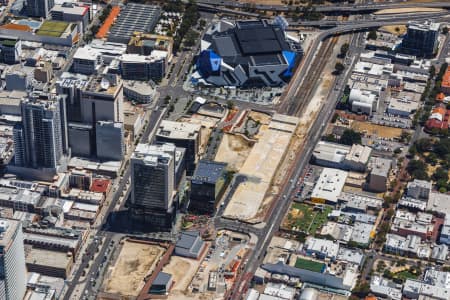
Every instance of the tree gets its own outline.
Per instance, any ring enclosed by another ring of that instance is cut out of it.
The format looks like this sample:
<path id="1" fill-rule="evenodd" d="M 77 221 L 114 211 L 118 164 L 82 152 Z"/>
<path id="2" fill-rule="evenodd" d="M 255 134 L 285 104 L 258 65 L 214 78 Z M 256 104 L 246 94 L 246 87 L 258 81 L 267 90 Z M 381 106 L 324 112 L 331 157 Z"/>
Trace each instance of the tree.
<path id="1" fill-rule="evenodd" d="M 412 134 L 407 131 L 403 130 L 400 137 L 400 142 L 405 143 L 409 143 L 410 140 L 412 136 L 410 135 Z"/>
<path id="2" fill-rule="evenodd" d="M 415 144 L 417 152 L 422 153 L 426 152 L 431 151 L 433 147 L 433 143 L 432 139 L 428 138 L 421 138 L 415 142 Z"/>
<path id="3" fill-rule="evenodd" d="M 339 114 L 335 113 L 334 114 L 332 118 L 331 123 L 335 123 L 339 117 Z"/>
<path id="4" fill-rule="evenodd" d="M 434 152 L 430 152 L 426 157 L 425 160 L 426 162 L 434 166 L 438 162 L 438 158 L 436 154 Z"/>
<path id="5" fill-rule="evenodd" d="M 361 144 L 361 134 L 351 129 L 346 129 L 343 133 L 339 141 L 342 144 L 346 145 Z"/>
<path id="6" fill-rule="evenodd" d="M 335 73 L 338 74 L 342 73 L 344 71 L 345 67 L 341 62 L 336 62 L 335 67 Z"/>
<path id="7" fill-rule="evenodd" d="M 371 30 L 368 35 L 367 39 L 370 40 L 376 40 L 378 36 L 377 37 L 377 33 L 376 30 Z"/>
<path id="8" fill-rule="evenodd" d="M 324 136 L 323 135 L 322 140 L 329 142 L 338 142 L 338 141 L 335 136 L 336 135 L 331 134 L 329 134 Z"/>
<path id="9" fill-rule="evenodd" d="M 408 164 L 406 168 L 406 169 L 411 176 L 416 179 L 424 180 L 428 180 L 428 175 L 426 171 L 427 170 L 427 166 L 423 161 L 419 160 L 410 160 Z"/>
<path id="10" fill-rule="evenodd" d="M 202 19 L 200 19 L 199 24 L 200 28 L 204 28 L 206 25 L 207 24 L 206 20 Z"/>
<path id="11" fill-rule="evenodd" d="M 184 45 L 188 47 L 191 47 L 195 45 L 195 42 L 199 36 L 199 33 L 194 30 L 191 28 L 186 34 L 185 36 Z"/>
<path id="12" fill-rule="evenodd" d="M 429 69 L 429 74 L 430 78 L 434 77 L 436 73 L 436 69 L 434 65 L 431 65 Z"/>
<path id="13" fill-rule="evenodd" d="M 227 108 L 229 109 L 233 109 L 234 107 L 235 106 L 233 101 L 229 100 L 227 102 Z"/>
<path id="14" fill-rule="evenodd" d="M 395 212 L 393 208 L 389 208 L 386 212 L 386 218 L 389 220 L 394 216 Z"/>
<path id="15" fill-rule="evenodd" d="M 171 100 L 171 96 L 167 95 L 166 97 L 165 95 L 164 102 L 165 104 L 169 104 L 170 100 Z"/>
<path id="16" fill-rule="evenodd" d="M 450 139 L 448 138 L 441 138 L 434 146 L 434 151 L 440 158 L 444 157 L 448 154 L 450 154 Z"/>
<path id="17" fill-rule="evenodd" d="M 441 167 L 440 167 L 438 168 L 437 168 L 432 176 L 432 179 L 437 182 L 438 181 L 442 180 L 446 183 L 447 182 L 449 178 L 448 174 L 448 170 Z"/>
<path id="18" fill-rule="evenodd" d="M 370 290 L 370 285 L 368 282 L 364 281 L 365 282 L 359 282 L 355 287 L 352 292 L 361 298 L 363 298 L 365 297 L 369 294 Z"/>
<path id="19" fill-rule="evenodd" d="M 340 51 L 340 55 L 341 57 L 345 57 L 349 49 L 349 44 L 347 43 L 345 43 L 341 46 Z"/>

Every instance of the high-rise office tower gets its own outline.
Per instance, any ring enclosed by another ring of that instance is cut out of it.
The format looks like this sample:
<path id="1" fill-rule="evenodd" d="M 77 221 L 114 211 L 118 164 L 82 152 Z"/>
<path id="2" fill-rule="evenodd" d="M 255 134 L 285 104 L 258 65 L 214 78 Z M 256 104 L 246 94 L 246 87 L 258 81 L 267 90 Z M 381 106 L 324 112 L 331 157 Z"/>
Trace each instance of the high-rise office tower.
<path id="1" fill-rule="evenodd" d="M 130 203 L 130 210 L 132 218 L 135 222 L 148 225 L 152 229 L 157 231 L 170 230 L 172 226 L 175 216 L 175 209 L 173 200 L 175 193 L 174 189 L 175 183 L 175 163 L 176 147 L 172 144 L 153 145 L 143 144 L 139 144 L 136 148 L 131 158 L 131 183 L 132 187 Z"/>
<path id="2" fill-rule="evenodd" d="M 198 154 L 201 136 L 201 125 L 184 122 L 176 122 L 167 120 L 163 120 L 160 124 L 155 136 L 156 142 L 163 143 L 174 143 L 177 147 L 181 147 L 186 149 L 185 159 L 186 163 L 186 172 L 188 175 L 192 175 L 195 169 L 196 164 L 198 160 Z"/>
<path id="3" fill-rule="evenodd" d="M 80 122 L 82 117 L 81 114 L 81 106 L 82 90 L 87 86 L 88 82 L 88 77 L 81 74 L 63 73 L 60 78 L 56 83 L 56 91 L 58 95 L 64 94 L 67 95 L 66 104 L 67 116 L 68 122 Z"/>
<path id="4" fill-rule="evenodd" d="M 81 118 L 81 122 L 86 123 L 90 123 L 94 125 L 99 121 L 104 121 L 123 122 L 124 115 L 123 110 L 123 82 L 116 76 L 111 75 L 109 78 L 102 76 L 93 77 L 84 88 L 82 92 Z"/>
<path id="5" fill-rule="evenodd" d="M 403 40 L 401 45 L 401 49 L 406 53 L 420 56 L 429 57 L 433 56 L 436 52 L 438 47 L 438 41 L 440 24 L 427 21 L 425 22 L 409 22 L 407 27 L 407 33 Z"/>
<path id="6" fill-rule="evenodd" d="M 67 137 L 67 130 L 65 112 L 65 97 L 60 97 L 53 99 L 42 99 L 32 97 L 22 101 L 21 106 L 22 123 L 14 128 L 15 160 L 15 165 L 17 166 L 38 169 L 56 169 L 62 157 L 69 152 Z"/>
<path id="7" fill-rule="evenodd" d="M 74 155 L 89 157 L 95 156 L 99 159 L 104 159 L 121 160 L 124 150 L 119 148 L 123 146 L 123 126 L 122 122 L 124 117 L 123 106 L 123 82 L 113 74 L 94 76 L 89 79 L 86 75 L 63 73 L 60 80 L 57 81 L 56 86 L 57 93 L 67 95 L 66 103 L 65 107 L 67 112 L 68 141 Z M 111 152 L 104 143 L 104 140 L 113 143 L 117 151 Z M 109 124 L 115 124 L 112 126 L 106 126 Z M 115 142 L 110 138 L 117 139 Z"/>
<path id="8" fill-rule="evenodd" d="M 19 221 L 12 220 L 0 219 L 0 299 L 9 300 L 22 300 L 25 294 L 27 282 L 24 247 L 23 236 L 21 224 Z"/>
<path id="9" fill-rule="evenodd" d="M 49 15 L 50 10 L 53 8 L 54 4 L 54 0 L 26 0 L 27 12 L 28 16 L 33 17 L 38 17 L 47 18 Z"/>
<path id="10" fill-rule="evenodd" d="M 124 137 L 124 130 L 123 123 L 117 123 L 110 121 L 99 121 L 96 125 L 96 142 L 97 158 L 103 160 L 122 160 L 125 152 Z"/>

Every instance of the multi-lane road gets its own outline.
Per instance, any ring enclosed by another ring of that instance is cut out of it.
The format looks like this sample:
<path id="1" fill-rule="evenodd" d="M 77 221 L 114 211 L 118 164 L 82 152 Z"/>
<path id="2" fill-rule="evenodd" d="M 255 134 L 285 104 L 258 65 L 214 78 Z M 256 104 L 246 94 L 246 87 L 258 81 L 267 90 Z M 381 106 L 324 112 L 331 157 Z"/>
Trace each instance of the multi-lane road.
<path id="1" fill-rule="evenodd" d="M 425 1 L 423 2 L 411 2 L 377 3 L 358 4 L 352 5 L 345 4 L 327 5 L 318 5 L 313 7 L 317 12 L 338 14 L 341 13 L 362 13 L 373 12 L 378 10 L 398 8 L 413 8 L 417 7 L 424 8 L 439 8 L 450 9 L 450 1 L 430 2 Z M 272 11 L 285 12 L 293 10 L 295 7 L 287 5 L 274 5 L 254 4 L 244 3 L 232 0 L 198 0 L 197 2 L 200 8 L 204 5 L 211 6 L 219 6 L 240 9 L 248 9 L 264 11 Z"/>
<path id="2" fill-rule="evenodd" d="M 96 280 L 98 271 L 101 265 L 105 264 L 104 258 L 112 241 L 119 241 L 123 234 L 110 229 L 115 221 L 111 219 L 113 212 L 119 201 L 121 201 L 120 208 L 124 206 L 130 191 L 127 183 L 130 179 L 130 165 L 126 164 L 123 171 L 123 176 L 115 180 L 114 184 L 116 191 L 112 190 L 106 201 L 107 208 L 99 217 L 98 223 L 93 226 L 92 231 L 96 235 L 88 243 L 85 249 L 85 253 L 80 253 L 77 260 L 78 266 L 71 279 L 66 282 L 67 286 L 63 299 L 64 300 L 80 299 L 82 297 L 91 297 L 97 290 L 91 285 L 91 279 Z M 148 125 L 144 131 L 141 141 L 147 141 L 152 138 L 153 130 L 161 119 L 165 112 L 165 109 L 160 109 L 152 112 Z M 100 245 L 100 239 L 102 242 Z"/>

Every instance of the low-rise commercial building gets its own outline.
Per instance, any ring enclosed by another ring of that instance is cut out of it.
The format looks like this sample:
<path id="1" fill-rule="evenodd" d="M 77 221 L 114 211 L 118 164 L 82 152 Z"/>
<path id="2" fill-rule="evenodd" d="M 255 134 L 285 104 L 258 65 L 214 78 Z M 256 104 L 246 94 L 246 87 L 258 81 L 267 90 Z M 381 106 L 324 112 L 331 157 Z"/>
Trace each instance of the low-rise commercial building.
<path id="1" fill-rule="evenodd" d="M 335 260 L 338 254 L 339 248 L 339 244 L 335 243 L 330 240 L 320 239 L 312 237 L 307 237 L 304 247 L 307 254 L 315 257 L 321 259 L 329 259 L 333 261 Z"/>
<path id="2" fill-rule="evenodd" d="M 430 192 L 432 189 L 432 184 L 430 181 L 414 179 L 413 181 L 407 183 L 407 196 L 412 197 L 416 199 L 420 199 L 427 200 L 429 199 Z"/>
<path id="3" fill-rule="evenodd" d="M 378 192 L 385 192 L 387 189 L 387 182 L 392 162 L 390 159 L 383 158 L 377 157 L 372 157 L 369 163 L 370 174 L 367 187 L 369 191 Z"/>
<path id="4" fill-rule="evenodd" d="M 79 23 L 80 25 L 80 32 L 84 32 L 87 27 L 89 23 L 90 15 L 90 10 L 89 6 L 71 2 L 65 2 L 62 4 L 57 4 L 51 9 L 50 14 L 52 19 L 55 20 L 70 22 Z"/>
<path id="5" fill-rule="evenodd" d="M 346 178 L 348 174 L 346 171 L 328 168 L 324 168 L 320 176 L 315 185 L 311 195 L 311 200 L 316 203 L 325 203 L 335 205 L 338 201 L 338 197 L 344 187 Z"/>
<path id="6" fill-rule="evenodd" d="M 349 104 L 350 102 L 352 112 L 361 113 L 366 114 L 370 116 L 372 113 L 377 111 L 378 107 L 378 99 L 377 95 L 369 91 L 364 91 L 357 89 L 352 89 L 349 96 Z"/>
<path id="7" fill-rule="evenodd" d="M 134 32 L 129 41 L 127 48 L 127 52 L 133 54 L 145 55 L 146 56 L 151 54 L 153 50 L 165 51 L 170 54 L 173 50 L 173 38 L 171 37 L 161 35 L 142 33 L 144 32 Z"/>
<path id="8" fill-rule="evenodd" d="M 29 25 L 25 24 L 8 23 L 4 25 L 0 26 L 0 35 L 16 36 L 23 41 L 36 42 L 55 45 L 71 47 L 79 41 L 79 32 L 78 25 L 75 23 L 64 22 L 60 21 L 46 20 L 39 24 L 39 27 L 30 27 Z"/>
<path id="9" fill-rule="evenodd" d="M 156 93 L 156 91 L 149 82 L 131 81 L 124 81 L 123 90 L 124 95 L 126 99 L 140 103 L 145 103 L 143 104 L 151 103 Z"/>
<path id="10" fill-rule="evenodd" d="M 169 54 L 165 51 L 155 50 L 150 53 L 152 54 L 146 56 L 135 54 L 125 54 L 120 57 L 120 68 L 121 74 L 123 79 L 128 80 L 137 80 L 146 81 L 151 80 L 158 81 L 164 78 L 167 67 Z"/>
<path id="11" fill-rule="evenodd" d="M 323 141 L 319 141 L 313 152 L 313 162 L 321 166 L 332 168 L 336 168 L 344 170 L 363 172 L 367 169 L 368 162 L 372 151 L 370 147 L 355 144 L 351 146 L 328 142 Z"/>
<path id="12" fill-rule="evenodd" d="M 438 271 L 431 268 L 426 271 L 423 281 L 412 279 L 407 279 L 404 284 L 403 289 L 403 296 L 412 299 L 424 299 L 429 298 L 442 300 L 449 299 L 450 295 L 450 273 L 448 272 Z"/>
<path id="13" fill-rule="evenodd" d="M 198 259 L 204 251 L 207 245 L 202 239 L 198 231 L 182 231 L 175 246 L 175 254 L 180 256 Z"/>
<path id="14" fill-rule="evenodd" d="M 43 275 L 62 278 L 66 279 L 69 275 L 74 262 L 73 261 L 73 257 L 67 253 L 55 251 L 41 249 L 32 247 L 27 247 L 25 253 L 26 251 L 26 264 L 28 272 L 35 272 Z"/>

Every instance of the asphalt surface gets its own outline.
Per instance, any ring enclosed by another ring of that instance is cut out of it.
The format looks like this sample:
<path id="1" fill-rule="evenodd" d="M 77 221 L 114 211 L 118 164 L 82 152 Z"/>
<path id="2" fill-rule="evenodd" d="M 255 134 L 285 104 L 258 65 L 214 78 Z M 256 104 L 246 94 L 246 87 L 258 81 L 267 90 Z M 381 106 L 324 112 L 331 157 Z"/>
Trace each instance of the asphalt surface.
<path id="1" fill-rule="evenodd" d="M 358 4 L 350 5 L 346 4 L 326 5 L 317 5 L 313 6 L 317 12 L 330 13 L 352 13 L 371 12 L 384 9 L 395 8 L 429 7 L 432 8 L 450 8 L 450 2 L 446 1 L 434 2 L 427 2 L 418 2 L 414 3 L 408 2 L 375 3 L 371 2 L 366 4 Z M 248 9 L 285 12 L 293 10 L 293 6 L 283 5 L 266 5 L 258 4 L 252 5 L 248 3 L 243 3 L 231 0 L 198 0 L 197 2 L 200 7 L 203 5 L 214 6 L 220 6 L 233 8 Z"/>
<path id="2" fill-rule="evenodd" d="M 80 253 L 80 256 L 83 256 L 83 260 L 73 275 L 71 280 L 66 282 L 68 287 L 62 299 L 67 300 L 71 299 L 72 294 L 80 283 L 87 283 L 82 292 L 83 296 L 91 296 L 97 292 L 99 286 L 92 286 L 91 279 L 93 278 L 98 285 L 102 281 L 98 279 L 97 272 L 103 270 L 107 265 L 109 258 L 105 261 L 104 258 L 108 249 L 109 245 L 113 239 L 116 243 L 124 236 L 125 232 L 118 232 L 114 223 L 118 219 L 114 219 L 115 215 L 113 211 L 125 191 L 120 207 L 123 208 L 131 190 L 127 186 L 127 181 L 130 180 L 130 167 L 128 163 L 125 167 L 122 179 L 117 178 L 118 184 L 116 191 L 106 200 L 110 200 L 108 207 L 100 223 L 92 228 L 93 232 L 97 231 L 96 236 L 104 240 L 101 246 L 93 239 L 89 241 L 85 253 Z M 141 141 L 145 142 L 152 138 L 154 130 L 161 119 L 161 117 L 164 113 L 165 109 L 161 108 L 151 113 L 148 125 L 144 131 Z M 86 279 L 80 280 L 84 272 Z M 91 261 L 94 255 L 95 259 Z M 103 264 L 103 268 L 99 267 Z M 99 250 L 97 251 L 98 246 Z"/>

